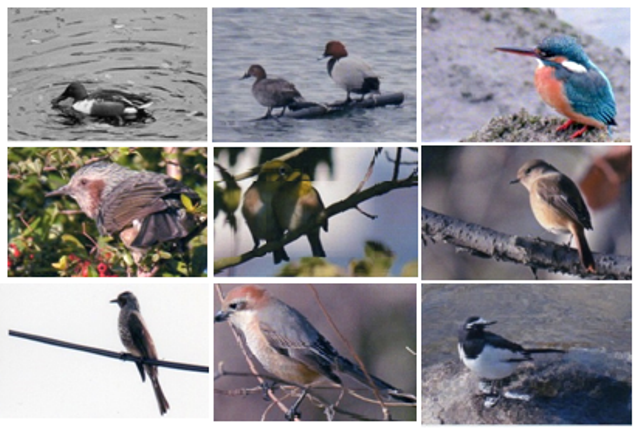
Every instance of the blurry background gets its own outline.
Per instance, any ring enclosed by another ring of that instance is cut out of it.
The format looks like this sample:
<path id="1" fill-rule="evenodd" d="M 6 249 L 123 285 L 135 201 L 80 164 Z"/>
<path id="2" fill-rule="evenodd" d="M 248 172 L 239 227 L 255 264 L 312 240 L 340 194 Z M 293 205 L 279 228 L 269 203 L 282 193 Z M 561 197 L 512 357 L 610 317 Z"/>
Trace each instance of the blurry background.
<path id="1" fill-rule="evenodd" d="M 520 184 L 508 184 L 517 177 L 517 170 L 530 159 L 543 159 L 569 177 L 579 186 L 585 175 L 594 163 L 602 164 L 614 183 L 609 186 L 602 177 L 594 181 L 596 185 L 607 185 L 603 192 L 590 187 L 587 192 L 594 195 L 594 202 L 585 197 L 585 187 L 581 186 L 583 196 L 589 208 L 594 230 L 585 232 L 592 252 L 631 255 L 631 173 L 617 174 L 599 158 L 619 158 L 630 168 L 631 152 L 629 147 L 603 146 L 422 146 L 422 206 L 430 210 L 513 235 L 538 237 L 566 245 L 569 237 L 553 235 L 539 225 L 530 208 L 528 191 Z M 453 245 L 429 242 L 422 250 L 422 279 L 432 280 L 451 279 L 534 279 L 531 270 L 525 266 L 475 257 L 463 252 L 457 252 Z M 551 274 L 538 270 L 539 278 L 561 278 L 560 274 Z"/>
<path id="2" fill-rule="evenodd" d="M 331 8 L 213 8 L 213 55 L 212 62 L 213 140 L 219 142 L 293 142 L 297 141 L 346 142 L 416 142 L 416 10 L 412 8 Z M 328 59 L 321 59 L 326 43 L 332 40 L 338 40 L 344 43 L 349 54 L 360 57 L 380 76 L 380 90 L 383 94 L 401 92 L 405 94 L 404 103 L 400 107 L 391 106 L 375 109 L 359 110 L 315 119 L 301 120 L 282 118 L 277 120 L 253 121 L 267 112 L 254 98 L 251 89 L 254 79 L 239 80 L 252 64 L 261 64 L 268 76 L 284 78 L 294 84 L 303 97 L 309 101 L 323 104 L 344 101 L 347 93 L 333 82 L 327 71 Z"/>
<path id="3" fill-rule="evenodd" d="M 415 351 L 416 339 L 416 285 L 345 284 L 337 285 L 314 285 L 324 306 L 339 330 L 352 345 L 370 373 L 408 393 L 416 393 L 416 357 L 407 350 Z M 309 287 L 301 284 L 259 285 L 304 315 L 324 337 L 328 339 L 341 355 L 353 360 L 348 350 L 328 322 Z M 214 393 L 214 420 L 258 420 L 269 405 L 259 392 L 246 396 L 229 396 L 223 393 Z M 228 371 L 250 373 L 249 368 L 231 333 L 229 323 L 215 323 L 214 328 L 214 367 L 223 362 L 223 369 Z M 214 389 L 223 391 L 254 387 L 259 383 L 251 377 L 226 376 L 215 380 Z M 380 407 L 376 405 L 346 396 L 340 407 L 380 420 Z M 390 407 L 393 420 L 416 420 L 416 409 L 410 407 Z M 321 412 L 305 400 L 301 408 L 302 420 L 327 420 Z M 268 412 L 267 420 L 284 421 L 283 414 L 275 408 Z M 328 399 L 335 400 L 338 394 L 336 389 L 316 392 Z M 340 376 L 349 387 L 362 388 L 346 376 Z M 239 284 L 220 285 L 224 294 Z M 221 304 L 216 292 L 214 304 L 216 313 L 220 308 Z M 337 414 L 337 420 L 352 420 Z M 284 405 L 291 405 L 294 401 L 288 400 Z M 257 362 L 259 372 L 264 372 Z"/>
<path id="4" fill-rule="evenodd" d="M 365 242 L 371 240 L 381 242 L 394 252 L 395 256 L 391 270 L 391 275 L 400 275 L 407 266 L 411 268 L 404 271 L 418 275 L 414 268 L 419 240 L 417 206 L 418 188 L 409 187 L 394 190 L 384 195 L 375 197 L 360 204 L 361 210 L 379 217 L 373 220 L 352 209 L 332 217 L 328 222 L 329 232 L 321 231 L 320 237 L 327 255 L 327 261 L 345 272 L 352 260 L 364 258 Z M 314 148 L 289 163 L 295 168 L 300 168 L 314 178 L 314 186 L 318 191 L 326 207 L 349 196 L 363 179 L 374 153 L 374 148 L 341 147 L 337 148 Z M 218 215 L 215 221 L 214 259 L 237 255 L 253 249 L 253 241 L 241 211 L 241 206 L 235 213 L 239 228 L 235 234 L 222 215 Z M 281 154 L 291 151 L 295 148 L 216 148 L 214 152 L 215 160 L 234 175 L 239 174 Z M 221 272 L 218 277 L 235 276 L 272 276 L 281 271 L 285 264 L 273 265 L 272 253 Z M 376 183 L 391 180 L 397 148 L 384 148 L 382 154 L 377 158 L 372 175 L 363 189 L 367 189 Z M 298 264 L 301 257 L 311 256 L 308 240 L 304 236 L 284 247 L 292 260 L 289 264 Z M 404 147 L 401 161 L 417 164 L 417 154 Z M 400 165 L 399 180 L 408 177 L 415 168 L 415 164 Z M 243 193 L 257 178 L 251 177 L 240 182 Z M 220 175 L 216 169 L 214 180 L 220 179 Z"/>

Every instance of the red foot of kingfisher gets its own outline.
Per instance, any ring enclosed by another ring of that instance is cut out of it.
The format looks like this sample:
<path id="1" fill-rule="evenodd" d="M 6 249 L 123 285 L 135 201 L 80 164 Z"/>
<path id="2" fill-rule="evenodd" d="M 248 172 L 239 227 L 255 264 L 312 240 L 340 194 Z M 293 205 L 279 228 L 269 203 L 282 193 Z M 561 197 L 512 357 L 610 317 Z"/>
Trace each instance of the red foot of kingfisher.
<path id="1" fill-rule="evenodd" d="M 571 125 L 575 123 L 573 120 L 569 119 L 564 123 L 556 129 L 556 132 L 561 132 L 567 130 Z M 587 131 L 588 131 L 589 126 L 583 126 L 583 127 L 574 133 L 570 136 L 570 139 L 574 139 L 578 137 L 580 137 Z"/>

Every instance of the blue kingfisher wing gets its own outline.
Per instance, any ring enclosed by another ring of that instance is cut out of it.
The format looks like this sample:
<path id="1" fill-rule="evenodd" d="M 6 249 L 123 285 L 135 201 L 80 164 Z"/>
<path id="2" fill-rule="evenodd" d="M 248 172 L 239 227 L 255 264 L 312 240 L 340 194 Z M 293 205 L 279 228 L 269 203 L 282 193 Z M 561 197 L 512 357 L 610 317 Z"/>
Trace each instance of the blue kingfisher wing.
<path id="1" fill-rule="evenodd" d="M 564 82 L 566 95 L 572 107 L 576 112 L 593 118 L 601 122 L 606 125 L 615 125 L 615 117 L 617 112 L 616 105 L 611 85 L 608 80 L 600 70 L 596 69 L 589 69 L 585 72 L 574 72 L 562 67 L 556 70 L 556 77 Z"/>

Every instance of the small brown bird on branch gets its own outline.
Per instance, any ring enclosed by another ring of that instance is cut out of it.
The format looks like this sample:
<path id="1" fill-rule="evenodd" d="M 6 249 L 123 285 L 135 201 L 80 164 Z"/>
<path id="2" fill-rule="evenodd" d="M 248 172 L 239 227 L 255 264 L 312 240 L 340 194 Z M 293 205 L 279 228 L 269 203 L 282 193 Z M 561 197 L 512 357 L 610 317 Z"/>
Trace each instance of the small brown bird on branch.
<path id="1" fill-rule="evenodd" d="M 520 183 L 529 191 L 530 203 L 533 213 L 540 225 L 548 231 L 558 234 L 568 233 L 576 238 L 579 256 L 582 264 L 587 271 L 596 272 L 595 262 L 585 235 L 585 229 L 593 229 L 589 212 L 587 207 L 578 188 L 571 179 L 543 160 L 533 160 L 526 162 L 518 171 L 517 178 L 510 183 Z"/>

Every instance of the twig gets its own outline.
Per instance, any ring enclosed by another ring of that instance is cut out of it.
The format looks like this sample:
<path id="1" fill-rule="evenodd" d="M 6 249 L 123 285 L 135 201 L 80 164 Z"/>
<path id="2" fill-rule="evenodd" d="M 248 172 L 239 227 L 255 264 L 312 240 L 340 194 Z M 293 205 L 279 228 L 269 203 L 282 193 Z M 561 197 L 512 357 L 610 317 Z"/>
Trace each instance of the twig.
<path id="1" fill-rule="evenodd" d="M 394 164 L 393 176 L 392 178 L 393 180 L 397 180 L 399 175 L 399 170 L 401 162 L 402 150 L 400 146 L 396 151 L 396 156 Z"/>
<path id="2" fill-rule="evenodd" d="M 374 154 L 370 162 L 364 177 L 363 178 L 360 183 L 357 187 L 355 191 L 355 193 L 361 191 L 364 186 L 371 176 L 373 171 L 373 168 L 375 164 L 375 161 L 381 152 L 383 148 L 379 147 L 374 149 Z"/>
<path id="3" fill-rule="evenodd" d="M 309 148 L 303 147 L 302 148 L 298 148 L 288 153 L 282 155 L 269 161 L 287 161 L 309 150 Z M 242 173 L 235 175 L 234 178 L 237 182 L 251 177 L 257 175 L 260 171 L 262 165 L 258 165 Z M 220 182 L 219 180 L 215 182 Z"/>
<path id="4" fill-rule="evenodd" d="M 363 362 L 347 338 L 342 334 L 324 306 L 315 287 L 311 284 L 307 284 L 312 292 L 320 308 L 334 331 L 348 349 L 351 355 L 356 361 L 363 372 L 381 408 L 384 420 L 390 420 L 389 412 L 381 395 L 379 390 L 371 378 L 367 369 Z"/>
<path id="5" fill-rule="evenodd" d="M 337 385 L 333 385 L 326 388 L 337 389 L 341 389 L 341 396 L 334 405 L 327 400 L 313 393 L 312 389 L 307 389 L 307 396 L 313 404 L 326 410 L 330 409 L 330 411 L 351 417 L 356 420 L 368 421 L 369 420 L 377 420 L 340 408 L 338 404 L 342 397 L 342 393 L 344 389 Z M 254 395 L 265 391 L 259 386 L 254 388 L 243 388 L 230 390 L 226 390 L 214 388 L 214 393 L 221 395 L 233 397 Z M 278 401 L 281 401 L 293 397 L 293 390 L 284 390 L 290 388 L 300 390 L 301 386 L 289 384 L 279 379 L 276 380 L 280 383 L 280 389 L 287 393 Z M 352 390 L 349 390 L 349 394 L 368 403 L 377 403 L 377 401 L 364 397 L 356 393 Z M 252 374 L 246 373 L 233 373 L 225 371 L 222 375 L 256 377 Z M 265 419 L 267 414 L 273 406 L 277 405 L 276 401 L 271 401 L 263 413 L 261 420 Z M 414 404 L 389 402 L 388 405 L 396 407 L 405 406 L 414 406 Z M 320 387 L 314 387 L 315 390 L 324 389 Z M 269 378 L 267 375 L 262 378 Z"/>

